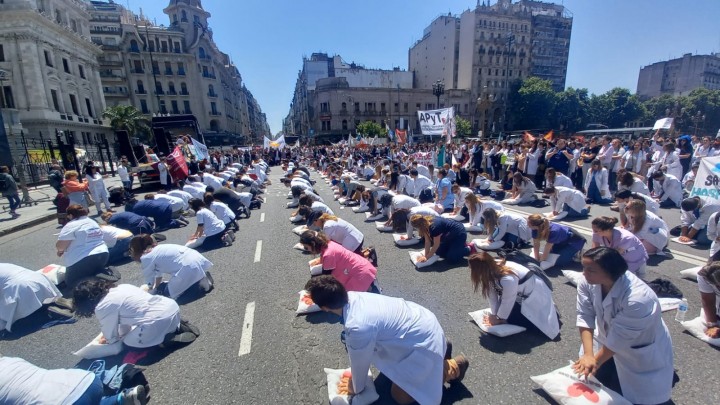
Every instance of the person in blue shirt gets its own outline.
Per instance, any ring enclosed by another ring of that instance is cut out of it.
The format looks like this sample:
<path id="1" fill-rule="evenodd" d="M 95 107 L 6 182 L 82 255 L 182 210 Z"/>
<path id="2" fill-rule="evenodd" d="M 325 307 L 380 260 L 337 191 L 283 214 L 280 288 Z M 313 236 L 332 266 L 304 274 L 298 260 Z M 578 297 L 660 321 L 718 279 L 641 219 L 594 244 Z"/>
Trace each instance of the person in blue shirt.
<path id="1" fill-rule="evenodd" d="M 533 241 L 533 257 L 540 262 L 540 266 L 544 271 L 554 266 L 563 266 L 573 261 L 575 257 L 582 249 L 586 242 L 585 238 L 576 232 L 570 227 L 553 222 L 550 222 L 547 218 L 540 214 L 531 214 L 527 219 L 528 226 L 531 230 Z M 545 247 L 540 252 L 540 244 L 545 240 Z"/>
<path id="2" fill-rule="evenodd" d="M 436 203 L 441 204 L 446 212 L 453 210 L 454 196 L 451 190 L 451 181 L 447 177 L 447 172 L 444 168 L 438 169 L 438 179 L 436 183 Z"/>
<path id="3" fill-rule="evenodd" d="M 170 202 L 166 200 L 157 199 L 137 201 L 136 199 L 132 199 L 125 207 L 126 212 L 131 212 L 142 216 L 154 218 L 153 219 L 157 229 L 162 229 L 179 228 L 182 224 L 182 222 L 178 220 L 172 219 L 173 213 L 172 207 Z"/>
<path id="4" fill-rule="evenodd" d="M 107 224 L 118 228 L 130 231 L 133 235 L 146 234 L 152 234 L 154 230 L 153 222 L 150 219 L 132 212 L 127 211 L 125 212 L 119 212 L 115 213 L 107 212 L 103 213 L 101 217 Z"/>
<path id="5" fill-rule="evenodd" d="M 426 261 L 436 254 L 440 257 L 450 262 L 458 262 L 462 260 L 464 256 L 475 252 L 474 245 L 466 243 L 467 233 L 463 224 L 454 220 L 426 215 L 415 214 L 411 216 L 410 222 L 414 229 L 418 230 L 420 235 L 424 238 L 425 244 L 424 255 L 418 259 L 418 263 Z"/>

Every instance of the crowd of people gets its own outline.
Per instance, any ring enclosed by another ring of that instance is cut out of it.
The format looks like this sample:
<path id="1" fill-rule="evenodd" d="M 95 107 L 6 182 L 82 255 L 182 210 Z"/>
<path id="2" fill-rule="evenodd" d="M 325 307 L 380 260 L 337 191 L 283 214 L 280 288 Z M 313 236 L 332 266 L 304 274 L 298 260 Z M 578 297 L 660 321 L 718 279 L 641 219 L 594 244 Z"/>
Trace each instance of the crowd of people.
<path id="1" fill-rule="evenodd" d="M 471 362 L 463 355 L 453 356 L 453 346 L 434 314 L 416 303 L 383 295 L 377 250 L 369 246 L 370 238 L 340 214 L 363 214 L 381 230 L 393 231 L 395 244 L 421 246 L 413 261 L 417 267 L 432 266 L 440 260 L 452 266 L 466 266 L 472 285 L 491 305 L 482 322 L 486 327 L 508 324 L 523 326 L 554 340 L 560 335 L 560 317 L 545 270 L 581 263 L 583 277 L 578 286 L 576 320 L 582 352 L 572 366 L 577 374 L 593 376 L 634 403 L 664 403 L 670 400 L 673 381 L 673 349 L 670 333 L 663 321 L 657 295 L 644 280 L 650 255 L 667 255 L 670 238 L 675 232 L 679 242 L 710 246 L 709 262 L 697 275 L 708 337 L 720 338 L 720 271 L 717 227 L 720 203 L 708 198 L 688 195 L 700 158 L 720 155 L 720 140 L 697 143 L 685 136 L 673 141 L 656 133 L 652 138 L 629 141 L 596 137 L 586 142 L 534 140 L 512 145 L 502 142 L 463 142 L 456 144 L 372 145 L 362 148 L 339 145 L 264 150 L 261 156 L 245 151 L 215 153 L 205 162 L 190 161 L 188 178 L 173 179 L 166 168 L 160 170 L 162 191 L 127 200 L 123 212 L 116 212 L 107 202 L 107 192 L 97 171 L 87 167 L 83 183 L 76 172 L 66 171 L 61 188 L 71 203 L 56 245 L 57 255 L 64 258 L 68 302 L 54 285 L 29 276 L 36 273 L 12 264 L 0 265 L 3 289 L 42 284 L 43 288 L 21 287 L 34 296 L 22 310 L 2 319 L 8 332 L 14 321 L 48 304 L 59 314 L 96 315 L 102 332 L 100 343 L 120 342 L 133 349 L 190 344 L 200 333 L 195 326 L 181 318 L 177 299 L 192 290 L 204 295 L 213 289 L 212 264 L 198 251 L 232 246 L 239 219 L 262 204 L 261 194 L 270 183 L 268 162 L 282 164 L 280 182 L 287 187 L 291 220 L 299 237 L 297 248 L 317 257 L 309 262 L 310 278 L 304 288 L 321 310 L 343 317 L 341 339 L 347 350 L 352 373 L 340 383 L 351 396 L 366 389 L 371 364 L 392 381 L 391 396 L 399 404 L 440 404 L 444 385 L 462 382 Z M 590 241 L 560 220 L 587 217 L 595 205 L 609 205 L 619 216 L 595 216 Z M 117 274 L 107 265 L 124 260 L 139 261 L 144 285 L 118 284 Z M 187 225 L 196 217 L 196 229 L 185 244 L 163 244 L 161 231 Z M 95 387 L 93 378 L 77 374 L 79 388 L 68 394 L 70 403 Z M 545 214 L 520 215 L 513 205 L 548 206 Z M 36 367 L 19 359 L 0 358 L 20 371 Z M 679 215 L 682 226 L 670 230 L 662 215 Z M 136 387 L 117 395 L 142 397 L 144 389 Z M 29 385 L 9 377 L 9 383 L 27 390 Z M 92 202 L 99 213 L 98 220 L 88 216 Z M 127 193 L 132 193 L 132 181 L 122 178 Z M 468 241 L 468 233 L 481 233 L 484 237 Z"/>

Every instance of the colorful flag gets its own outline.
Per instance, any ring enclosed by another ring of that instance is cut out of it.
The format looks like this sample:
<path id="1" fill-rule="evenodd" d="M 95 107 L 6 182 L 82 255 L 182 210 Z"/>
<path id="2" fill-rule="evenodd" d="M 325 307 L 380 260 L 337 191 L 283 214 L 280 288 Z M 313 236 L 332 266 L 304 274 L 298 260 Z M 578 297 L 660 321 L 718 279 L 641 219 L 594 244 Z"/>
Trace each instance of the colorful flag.
<path id="1" fill-rule="evenodd" d="M 551 142 L 553 139 L 553 130 L 551 130 L 546 134 L 545 134 L 543 138 L 548 141 Z"/>
<path id="2" fill-rule="evenodd" d="M 167 163 L 169 167 L 170 176 L 174 179 L 183 179 L 187 178 L 188 174 L 188 168 L 187 163 L 180 147 L 181 146 L 176 146 L 174 150 L 167 158 Z"/>
<path id="3" fill-rule="evenodd" d="M 397 142 L 400 144 L 402 144 L 406 143 L 407 139 L 407 130 L 398 129 L 397 128 L 395 132 L 397 137 Z"/>
<path id="4" fill-rule="evenodd" d="M 523 140 L 526 142 L 532 142 L 536 140 L 536 139 L 533 135 L 526 131 L 523 134 Z"/>

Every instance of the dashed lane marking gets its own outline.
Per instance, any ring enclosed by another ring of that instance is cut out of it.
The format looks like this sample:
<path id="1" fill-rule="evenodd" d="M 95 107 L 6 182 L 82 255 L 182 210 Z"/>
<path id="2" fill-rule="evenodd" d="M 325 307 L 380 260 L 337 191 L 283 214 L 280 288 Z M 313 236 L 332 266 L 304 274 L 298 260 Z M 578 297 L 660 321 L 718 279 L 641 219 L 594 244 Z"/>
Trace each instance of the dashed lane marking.
<path id="1" fill-rule="evenodd" d="M 265 214 L 264 212 L 260 214 L 260 222 L 264 222 L 265 218 Z"/>
<path id="2" fill-rule="evenodd" d="M 254 319 L 255 302 L 251 302 L 247 304 L 243 324 L 243 328 L 241 336 L 240 346 L 238 354 L 239 357 L 250 353 L 252 341 L 252 335 Z"/>
<path id="3" fill-rule="evenodd" d="M 256 249 L 254 259 L 254 263 L 256 263 L 260 262 L 262 250 L 262 240 L 258 240 L 256 245 Z"/>

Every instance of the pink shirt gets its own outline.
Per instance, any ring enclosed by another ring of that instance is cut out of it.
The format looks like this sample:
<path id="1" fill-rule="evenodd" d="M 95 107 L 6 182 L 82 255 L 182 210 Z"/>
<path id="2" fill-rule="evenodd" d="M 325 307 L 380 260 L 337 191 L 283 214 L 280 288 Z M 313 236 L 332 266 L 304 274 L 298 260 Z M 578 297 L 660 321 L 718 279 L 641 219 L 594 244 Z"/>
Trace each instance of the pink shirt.
<path id="1" fill-rule="evenodd" d="M 333 241 L 330 241 L 327 248 L 321 254 L 321 261 L 324 270 L 331 270 L 333 278 L 334 276 L 348 291 L 367 292 L 376 276 L 377 270 L 367 259 L 345 248 L 341 245 Z"/>

